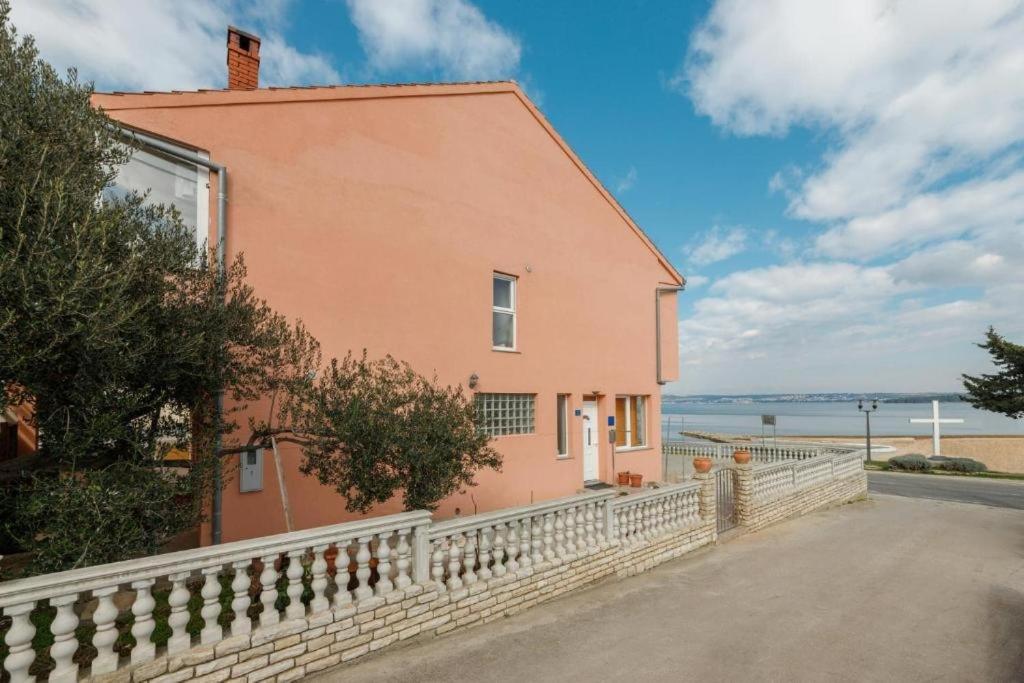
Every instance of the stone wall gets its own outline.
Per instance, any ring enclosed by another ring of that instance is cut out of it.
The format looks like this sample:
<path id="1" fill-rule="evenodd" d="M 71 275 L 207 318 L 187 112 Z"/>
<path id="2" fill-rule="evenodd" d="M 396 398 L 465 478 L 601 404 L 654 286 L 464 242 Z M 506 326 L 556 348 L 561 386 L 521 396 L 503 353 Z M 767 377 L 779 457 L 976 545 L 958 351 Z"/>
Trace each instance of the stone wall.
<path id="1" fill-rule="evenodd" d="M 150 663 L 87 679 L 95 681 L 150 681 L 154 683 L 244 681 L 289 681 L 342 664 L 416 636 L 439 635 L 509 616 L 576 589 L 611 576 L 632 576 L 716 541 L 714 481 L 712 475 L 700 475 L 700 518 L 696 524 L 644 539 L 604 540 L 596 547 L 453 590 L 433 582 L 393 590 L 385 596 L 365 599 L 346 609 L 335 608 L 271 626 L 256 628 L 252 633 L 228 637 L 214 644 L 197 646 L 177 655 L 164 655 Z"/>
<path id="2" fill-rule="evenodd" d="M 11 652 L 4 664 L 14 683 L 31 680 L 33 626 L 29 614 L 43 605 L 57 606 L 58 614 L 51 627 L 56 642 L 49 651 L 57 665 L 49 680 L 70 683 L 77 680 L 168 683 L 179 681 L 290 681 L 339 665 L 411 638 L 443 634 L 500 619 L 608 577 L 629 577 L 717 541 L 715 473 L 705 473 L 684 484 L 665 486 L 620 498 L 610 491 L 432 524 L 424 511 L 247 542 L 243 549 L 225 546 L 0 584 L 0 604 L 14 620 L 4 639 Z M 865 496 L 867 483 L 858 454 L 843 454 L 769 465 L 738 465 L 734 468 L 737 521 L 751 531 L 818 508 Z M 100 652 L 88 668 L 75 664 L 76 595 L 99 595 L 93 644 Z M 166 575 L 175 588 L 170 595 L 172 637 L 167 646 L 141 648 L 153 631 L 153 577 Z M 135 589 L 131 632 L 137 644 L 128 658 L 112 650 L 118 611 L 114 591 L 127 582 Z M 204 627 L 198 642 L 184 630 L 190 593 L 185 578 L 201 569 Z M 235 618 L 226 629 L 218 625 L 225 564 L 235 568 L 230 587 Z M 260 581 L 262 610 L 254 617 L 249 612 L 251 581 Z M 329 562 L 328 544 L 333 541 L 352 565 Z M 289 600 L 283 610 L 275 605 L 283 576 Z M 308 606 L 298 600 L 306 588 L 314 595 Z M 347 568 L 343 574 L 329 573 L 329 565 Z M 250 555 L 261 558 L 260 564 L 250 566 Z M 277 561 L 287 556 L 287 569 Z"/>
<path id="3" fill-rule="evenodd" d="M 768 469 L 761 466 L 747 464 L 735 466 L 734 473 L 737 523 L 752 532 L 783 520 L 834 505 L 865 498 L 867 494 L 867 484 L 866 473 L 861 469 L 844 476 L 837 476 L 827 481 L 802 488 L 779 489 L 772 494 L 761 496 L 755 494 L 755 476 L 759 469 Z M 769 466 L 776 471 L 780 469 L 776 466 Z"/>

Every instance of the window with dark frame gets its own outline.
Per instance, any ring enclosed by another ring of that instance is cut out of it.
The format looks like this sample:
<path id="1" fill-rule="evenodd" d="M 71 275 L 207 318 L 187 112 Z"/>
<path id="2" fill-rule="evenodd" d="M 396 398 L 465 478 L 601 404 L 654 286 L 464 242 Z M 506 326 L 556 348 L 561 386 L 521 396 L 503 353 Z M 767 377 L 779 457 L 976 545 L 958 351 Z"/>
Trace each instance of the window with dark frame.
<path id="1" fill-rule="evenodd" d="M 565 394 L 558 394 L 556 402 L 557 416 L 556 430 L 557 440 L 557 455 L 560 457 L 568 457 L 569 453 L 568 442 L 568 423 L 569 395 Z"/>

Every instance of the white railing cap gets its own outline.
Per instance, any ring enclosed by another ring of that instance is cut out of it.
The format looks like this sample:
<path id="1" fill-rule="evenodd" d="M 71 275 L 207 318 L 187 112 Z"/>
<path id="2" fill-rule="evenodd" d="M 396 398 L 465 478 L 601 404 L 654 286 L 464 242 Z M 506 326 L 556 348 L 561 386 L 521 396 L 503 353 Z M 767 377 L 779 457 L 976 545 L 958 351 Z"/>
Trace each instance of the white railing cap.
<path id="1" fill-rule="evenodd" d="M 400 529 L 411 529 L 431 522 L 430 511 L 413 511 L 390 515 L 216 545 L 31 577 L 0 583 L 0 609 L 13 605 L 33 602 L 44 599 L 126 584 L 136 580 L 158 578 L 172 574 L 191 572 L 201 569 L 338 542 Z"/>
<path id="2" fill-rule="evenodd" d="M 618 497 L 612 501 L 612 506 L 617 507 L 628 506 L 635 503 L 639 503 L 665 496 L 690 490 L 699 491 L 702 483 L 698 481 L 692 481 L 676 484 L 671 484 L 657 488 L 653 488 L 634 494 Z"/>
<path id="3" fill-rule="evenodd" d="M 593 503 L 611 499 L 617 496 L 618 492 L 614 490 L 595 491 L 514 508 L 507 508 L 465 517 L 459 517 L 432 524 L 427 536 L 432 540 L 453 534 L 476 529 L 480 527 L 550 512 L 584 503 Z"/>

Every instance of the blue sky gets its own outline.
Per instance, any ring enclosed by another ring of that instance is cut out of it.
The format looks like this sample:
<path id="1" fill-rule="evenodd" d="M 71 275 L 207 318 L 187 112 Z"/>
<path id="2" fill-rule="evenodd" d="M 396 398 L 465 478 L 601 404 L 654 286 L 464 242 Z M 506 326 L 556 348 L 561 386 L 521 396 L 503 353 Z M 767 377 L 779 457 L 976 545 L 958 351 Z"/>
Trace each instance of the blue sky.
<path id="1" fill-rule="evenodd" d="M 519 81 L 570 144 L 691 282 L 679 305 L 683 380 L 668 389 L 680 393 L 957 390 L 959 372 L 982 370 L 987 358 L 972 345 L 990 323 L 1018 339 L 1024 335 L 1024 12 L 1021 0 L 823 3 L 819 0 L 550 2 L 500 2 L 492 0 L 350 0 L 184 3 L 99 0 L 13 0 L 15 25 L 36 36 L 44 56 L 60 68 L 73 64 L 100 89 L 183 89 L 224 86 L 223 30 L 231 22 L 264 37 L 262 77 L 265 84 L 432 81 L 513 78 Z"/>

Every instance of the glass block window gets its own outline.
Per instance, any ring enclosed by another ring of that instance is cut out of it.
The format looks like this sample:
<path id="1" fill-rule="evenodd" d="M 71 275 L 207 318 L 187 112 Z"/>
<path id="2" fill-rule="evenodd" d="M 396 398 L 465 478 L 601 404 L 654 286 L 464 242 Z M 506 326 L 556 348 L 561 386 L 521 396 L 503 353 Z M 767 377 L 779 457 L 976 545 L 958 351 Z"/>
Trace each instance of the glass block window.
<path id="1" fill-rule="evenodd" d="M 515 393 L 478 393 L 475 397 L 475 405 L 482 424 L 482 431 L 492 436 L 498 436 L 534 433 L 535 407 L 535 395 Z"/>

